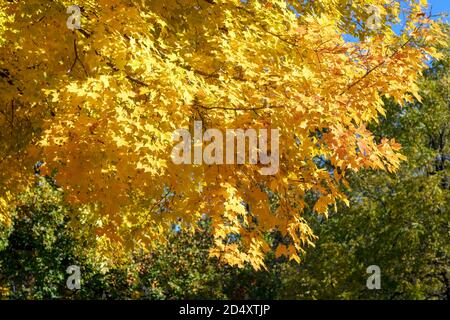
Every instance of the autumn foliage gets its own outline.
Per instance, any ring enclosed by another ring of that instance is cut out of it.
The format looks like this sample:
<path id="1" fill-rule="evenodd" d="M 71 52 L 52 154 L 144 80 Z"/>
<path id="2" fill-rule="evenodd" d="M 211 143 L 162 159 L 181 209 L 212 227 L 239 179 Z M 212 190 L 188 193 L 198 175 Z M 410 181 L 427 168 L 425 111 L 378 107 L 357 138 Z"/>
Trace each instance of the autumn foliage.
<path id="1" fill-rule="evenodd" d="M 299 261 L 305 246 L 313 244 L 314 235 L 302 215 L 307 194 L 314 197 L 314 211 L 325 216 L 339 201 L 348 202 L 343 192 L 348 172 L 366 168 L 394 172 L 404 158 L 397 143 L 388 136 L 378 139 L 366 128 L 385 114 L 383 98 L 390 97 L 401 105 L 418 97 L 417 80 L 428 56 L 437 56 L 435 49 L 423 44 L 438 42 L 439 28 L 429 18 L 425 1 L 352 0 L 294 1 L 185 0 L 149 1 L 116 0 L 76 1 L 82 12 L 81 29 L 71 30 L 66 27 L 68 1 L 31 0 L 2 2 L 0 6 L 0 189 L 0 223 L 9 224 L 8 208 L 16 204 L 16 194 L 45 177 L 64 190 L 65 199 L 74 207 L 72 224 L 80 230 L 95 230 L 97 243 L 96 254 L 107 262 L 116 263 L 136 247 L 147 251 L 173 223 L 184 229 L 195 229 L 199 220 L 211 219 L 215 245 L 209 254 L 238 267 L 250 263 L 256 270 L 264 266 L 264 253 L 272 248 L 266 234 L 277 233 L 284 239 L 275 251 Z M 276 175 L 261 176 L 258 165 L 175 165 L 170 158 L 173 146 L 172 133 L 179 128 L 192 128 L 194 121 L 202 121 L 204 129 L 251 128 L 278 128 L 280 132 L 280 169 Z M 366 7 L 378 8 L 376 29 Z"/>

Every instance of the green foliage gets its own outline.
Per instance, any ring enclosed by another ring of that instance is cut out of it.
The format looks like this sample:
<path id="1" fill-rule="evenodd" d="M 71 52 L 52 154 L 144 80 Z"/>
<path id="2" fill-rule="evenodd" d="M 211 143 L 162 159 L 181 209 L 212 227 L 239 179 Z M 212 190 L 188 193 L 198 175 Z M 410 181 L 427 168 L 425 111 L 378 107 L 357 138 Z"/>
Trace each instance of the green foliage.
<path id="1" fill-rule="evenodd" d="M 68 217 L 63 209 L 58 191 L 42 180 L 39 185 L 21 197 L 22 205 L 18 206 L 13 215 L 13 225 L 6 240 L 7 246 L 0 251 L 0 264 L 1 268 L 0 279 L 0 285 L 10 287 L 9 297 L 14 299 L 47 298 L 54 298 L 59 297 L 65 286 L 66 268 L 70 265 L 80 263 L 76 256 L 76 249 L 79 245 L 71 236 L 67 227 Z"/>
<path id="2" fill-rule="evenodd" d="M 70 222 L 70 208 L 64 204 L 61 192 L 53 185 L 41 178 L 40 183 L 21 196 L 21 204 L 13 214 L 13 223 L 9 230 L 4 229 L 0 259 L 0 289 L 0 298 L 19 299 L 48 299 L 52 298 L 75 299 L 228 299 L 232 298 L 253 299 L 261 298 L 270 299 L 276 297 L 276 289 L 281 283 L 275 275 L 276 265 L 270 265 L 272 271 L 255 271 L 249 265 L 242 269 L 237 269 L 209 258 L 209 249 L 212 245 L 213 239 L 209 223 L 204 221 L 201 230 L 193 234 L 183 231 L 171 231 L 166 242 L 150 253 L 135 252 L 129 264 L 109 269 L 105 269 L 90 256 L 94 242 L 87 238 L 75 238 Z M 65 283 L 69 275 L 65 270 L 71 265 L 81 266 L 81 289 L 73 291 L 68 290 Z"/>
<path id="3" fill-rule="evenodd" d="M 212 245 L 212 235 L 207 228 L 193 235 L 181 232 L 172 234 L 167 245 L 161 246 L 159 250 L 149 255 L 144 256 L 137 259 L 140 271 L 139 276 L 140 287 L 144 289 L 141 298 L 160 299 L 271 299 L 276 296 L 277 280 L 274 276 L 275 269 L 267 272 L 263 271 L 255 271 L 249 265 L 243 269 L 239 269 L 226 265 L 220 264 L 214 259 L 209 259 L 209 249 Z"/>

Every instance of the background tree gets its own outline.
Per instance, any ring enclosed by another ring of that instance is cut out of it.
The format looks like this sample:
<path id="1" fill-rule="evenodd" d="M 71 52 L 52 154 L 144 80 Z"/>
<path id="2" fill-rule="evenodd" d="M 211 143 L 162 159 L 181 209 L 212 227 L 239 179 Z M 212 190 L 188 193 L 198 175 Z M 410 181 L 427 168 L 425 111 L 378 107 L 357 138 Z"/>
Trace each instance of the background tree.
<path id="1" fill-rule="evenodd" d="M 277 296 L 281 281 L 275 274 L 278 269 L 273 259 L 270 264 L 270 271 L 256 271 L 250 266 L 240 269 L 219 263 L 216 259 L 209 259 L 209 250 L 213 245 L 210 222 L 206 220 L 202 221 L 197 232 L 193 234 L 175 228 L 167 232 L 168 241 L 147 254 L 141 251 L 133 252 L 133 258 L 126 263 L 107 268 L 93 259 L 96 243 L 92 237 L 74 238 L 75 231 L 70 228 L 70 207 L 64 203 L 62 192 L 42 178 L 40 183 L 19 198 L 21 202 L 13 214 L 11 226 L 4 230 L 0 250 L 0 299 L 166 299 L 272 299 Z M 66 282 L 69 276 L 65 269 L 72 264 L 81 268 L 81 290 L 70 291 L 67 287 Z"/>

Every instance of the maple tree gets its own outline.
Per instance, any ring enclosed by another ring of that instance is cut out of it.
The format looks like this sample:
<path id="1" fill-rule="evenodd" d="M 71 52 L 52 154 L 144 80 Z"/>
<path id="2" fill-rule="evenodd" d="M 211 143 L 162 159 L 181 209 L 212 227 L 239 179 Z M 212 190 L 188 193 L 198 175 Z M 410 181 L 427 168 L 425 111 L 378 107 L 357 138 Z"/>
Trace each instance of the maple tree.
<path id="1" fill-rule="evenodd" d="M 69 229 L 71 206 L 63 201 L 63 192 L 49 180 L 41 180 L 32 188 L 20 195 L 20 205 L 11 212 L 13 223 L 5 228 L 0 225 L 0 299 L 40 299 L 44 298 L 89 299 L 340 299 L 449 299 L 449 228 L 448 137 L 449 110 L 448 106 L 449 58 L 448 47 L 440 49 L 445 58 L 433 62 L 419 83 L 422 102 L 415 101 L 403 109 L 388 99 L 385 105 L 387 117 L 380 117 L 380 123 L 371 125 L 370 129 L 379 140 L 384 136 L 396 137 L 402 145 L 402 151 L 408 158 L 395 173 L 370 170 L 362 170 L 348 178 L 351 189 L 346 192 L 351 204 L 350 208 L 338 203 L 338 213 L 332 213 L 329 220 L 321 219 L 307 208 L 303 215 L 318 237 L 315 248 L 309 248 L 301 264 L 294 263 L 285 257 L 274 258 L 274 250 L 266 254 L 265 263 L 268 271 L 254 271 L 250 265 L 240 269 L 217 263 L 216 259 L 208 259 L 208 250 L 214 244 L 209 220 L 203 220 L 194 234 L 176 227 L 166 230 L 167 241 L 148 252 L 133 251 L 133 258 L 125 264 L 111 267 L 106 271 L 89 252 L 95 241 L 87 233 L 81 238 L 78 231 Z M 80 265 L 83 280 L 81 290 L 74 292 L 64 286 L 67 276 L 66 267 L 73 264 Z M 380 290 L 370 290 L 365 286 L 368 275 L 366 269 L 369 264 L 377 264 L 381 269 L 382 286 Z M 313 203 L 314 197 L 308 196 L 305 201 Z M 273 234 L 272 241 L 283 241 Z"/>
<path id="2" fill-rule="evenodd" d="M 184 0 L 180 1 L 80 0 L 77 4 L 81 9 L 81 29 L 70 30 L 67 25 L 69 1 L 4 1 L 0 7 L 0 153 L 0 223 L 9 225 L 8 208 L 17 204 L 16 194 L 44 177 L 63 189 L 67 202 L 79 209 L 73 211 L 72 223 L 85 232 L 94 227 L 97 241 L 96 254 L 107 262 L 118 263 L 133 248 L 147 249 L 155 242 L 163 240 L 164 230 L 174 222 L 184 229 L 195 230 L 198 220 L 211 218 L 215 245 L 209 253 L 230 264 L 241 266 L 249 262 L 256 270 L 264 266 L 264 253 L 270 249 L 265 237 L 266 232 L 278 232 L 287 240 L 278 246 L 277 253 L 298 261 L 305 245 L 313 245 L 314 234 L 301 215 L 306 205 L 304 198 L 309 191 L 315 194 L 314 212 L 325 215 L 339 200 L 349 203 L 340 187 L 346 185 L 346 172 L 367 168 L 395 171 L 403 157 L 399 152 L 400 145 L 386 137 L 378 142 L 366 127 L 384 114 L 383 97 L 391 97 L 400 104 L 418 97 L 417 77 L 426 66 L 426 56 L 438 56 L 435 48 L 422 44 L 438 42 L 441 35 L 439 28 L 426 14 L 426 1 L 353 0 L 295 1 Z M 280 171 L 274 176 L 260 176 L 258 165 L 175 165 L 170 158 L 173 146 L 172 133 L 179 128 L 192 128 L 193 121 L 202 121 L 204 128 L 278 128 L 280 132 Z M 379 24 L 376 28 L 368 24 L 373 18 L 366 5 L 377 8 Z M 405 16 L 403 30 L 394 32 L 401 15 Z"/>

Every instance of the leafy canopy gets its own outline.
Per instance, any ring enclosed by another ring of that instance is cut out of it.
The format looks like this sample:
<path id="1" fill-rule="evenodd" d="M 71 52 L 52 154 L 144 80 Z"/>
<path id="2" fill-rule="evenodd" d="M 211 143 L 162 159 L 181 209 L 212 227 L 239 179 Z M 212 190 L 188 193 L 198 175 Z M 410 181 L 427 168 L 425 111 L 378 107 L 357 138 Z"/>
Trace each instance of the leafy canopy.
<path id="1" fill-rule="evenodd" d="M 0 6 L 0 127 L 0 150 L 1 223 L 10 223 L 6 208 L 15 204 L 15 193 L 35 182 L 35 174 L 50 177 L 64 190 L 67 201 L 81 209 L 73 213 L 73 222 L 81 229 L 95 225 L 100 257 L 113 262 L 137 246 L 146 249 L 161 238 L 166 226 L 176 222 L 184 229 L 194 229 L 198 220 L 206 216 L 211 217 L 215 246 L 209 253 L 231 264 L 241 266 L 248 261 L 256 270 L 264 266 L 263 253 L 269 249 L 265 236 L 266 232 L 278 232 L 287 240 L 276 251 L 298 261 L 304 246 L 311 243 L 315 236 L 302 216 L 307 192 L 315 195 L 314 211 L 324 215 L 338 200 L 347 201 L 340 189 L 348 172 L 366 168 L 394 171 L 404 157 L 398 153 L 400 145 L 386 137 L 378 141 L 366 127 L 384 113 L 382 97 L 391 97 L 400 104 L 418 97 L 417 76 L 424 69 L 426 55 L 435 55 L 435 49 L 420 44 L 425 40 L 431 44 L 440 34 L 439 29 L 425 14 L 426 1 L 348 0 L 299 1 L 179 0 L 156 1 L 108 0 L 79 0 L 77 4 L 81 9 L 81 29 L 71 31 L 67 26 L 69 1 L 8 1 Z M 256 165 L 176 165 L 170 160 L 173 130 L 191 127 L 195 120 L 202 121 L 204 128 L 280 128 L 280 171 L 274 176 L 261 176 Z M 368 5 L 378 8 L 380 24 L 374 29 Z M 404 27 L 398 34 L 392 30 L 404 15 Z"/>

